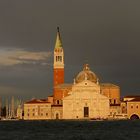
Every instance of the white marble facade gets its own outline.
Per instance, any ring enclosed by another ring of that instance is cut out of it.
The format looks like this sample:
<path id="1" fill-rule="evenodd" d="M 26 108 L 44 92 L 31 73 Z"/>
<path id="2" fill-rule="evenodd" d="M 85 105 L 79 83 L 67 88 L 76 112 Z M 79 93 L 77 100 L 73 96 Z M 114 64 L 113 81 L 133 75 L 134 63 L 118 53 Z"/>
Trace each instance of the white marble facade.
<path id="1" fill-rule="evenodd" d="M 69 96 L 63 98 L 63 119 L 95 119 L 99 118 L 104 119 L 108 118 L 109 112 L 109 99 L 105 96 L 101 94 L 100 93 L 100 85 L 97 83 L 92 82 L 89 80 L 86 79 L 79 83 L 74 83 L 73 88 L 72 86 L 72 91 L 69 92 Z"/>

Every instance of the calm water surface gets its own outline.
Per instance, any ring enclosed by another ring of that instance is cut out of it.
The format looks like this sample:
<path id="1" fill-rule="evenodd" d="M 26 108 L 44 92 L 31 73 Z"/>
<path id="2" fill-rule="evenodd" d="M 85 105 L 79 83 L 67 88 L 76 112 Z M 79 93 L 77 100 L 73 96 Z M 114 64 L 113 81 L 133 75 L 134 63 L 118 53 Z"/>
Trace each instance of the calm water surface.
<path id="1" fill-rule="evenodd" d="M 129 120 L 125 121 L 0 121 L 0 140 L 140 140 L 140 120 L 132 121 Z"/>

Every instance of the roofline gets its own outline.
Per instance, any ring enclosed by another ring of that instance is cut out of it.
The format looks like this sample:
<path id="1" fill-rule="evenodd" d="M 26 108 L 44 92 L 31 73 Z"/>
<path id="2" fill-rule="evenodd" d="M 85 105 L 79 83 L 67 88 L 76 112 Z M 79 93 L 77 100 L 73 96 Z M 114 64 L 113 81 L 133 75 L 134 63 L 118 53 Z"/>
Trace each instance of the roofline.
<path id="1" fill-rule="evenodd" d="M 111 84 L 111 87 L 115 87 L 119 88 L 121 87 L 115 84 L 109 83 L 100 83 L 100 86 L 110 86 Z"/>
<path id="2" fill-rule="evenodd" d="M 127 95 L 122 98 L 135 98 L 140 97 L 140 95 Z"/>
<path id="3" fill-rule="evenodd" d="M 23 103 L 26 104 L 47 104 L 51 102 L 25 102 L 27 103 Z"/>

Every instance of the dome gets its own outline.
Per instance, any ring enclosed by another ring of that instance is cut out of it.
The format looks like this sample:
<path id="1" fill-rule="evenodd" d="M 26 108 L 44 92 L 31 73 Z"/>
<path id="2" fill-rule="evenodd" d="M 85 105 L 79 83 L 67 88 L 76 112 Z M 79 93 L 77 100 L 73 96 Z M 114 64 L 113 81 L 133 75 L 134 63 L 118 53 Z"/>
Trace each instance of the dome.
<path id="1" fill-rule="evenodd" d="M 78 83 L 79 83 L 85 80 L 86 79 L 91 81 L 92 82 L 97 83 L 98 82 L 98 78 L 95 74 L 94 72 L 90 71 L 89 65 L 87 64 L 85 64 L 84 67 L 83 71 L 80 72 L 76 77 L 75 82 Z"/>

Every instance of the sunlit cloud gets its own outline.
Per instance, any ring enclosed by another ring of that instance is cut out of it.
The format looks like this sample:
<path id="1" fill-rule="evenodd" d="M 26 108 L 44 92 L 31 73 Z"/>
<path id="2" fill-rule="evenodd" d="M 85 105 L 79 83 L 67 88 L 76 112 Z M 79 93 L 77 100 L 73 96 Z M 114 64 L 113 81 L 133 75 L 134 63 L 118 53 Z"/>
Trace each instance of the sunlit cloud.
<path id="1" fill-rule="evenodd" d="M 47 65 L 48 63 L 49 58 L 53 55 L 52 54 L 51 52 L 31 52 L 23 50 L 16 50 L 0 49 L 0 65 L 4 65 L 8 66 L 12 65 L 23 64 L 27 63 L 28 64 L 36 64 Z"/>

